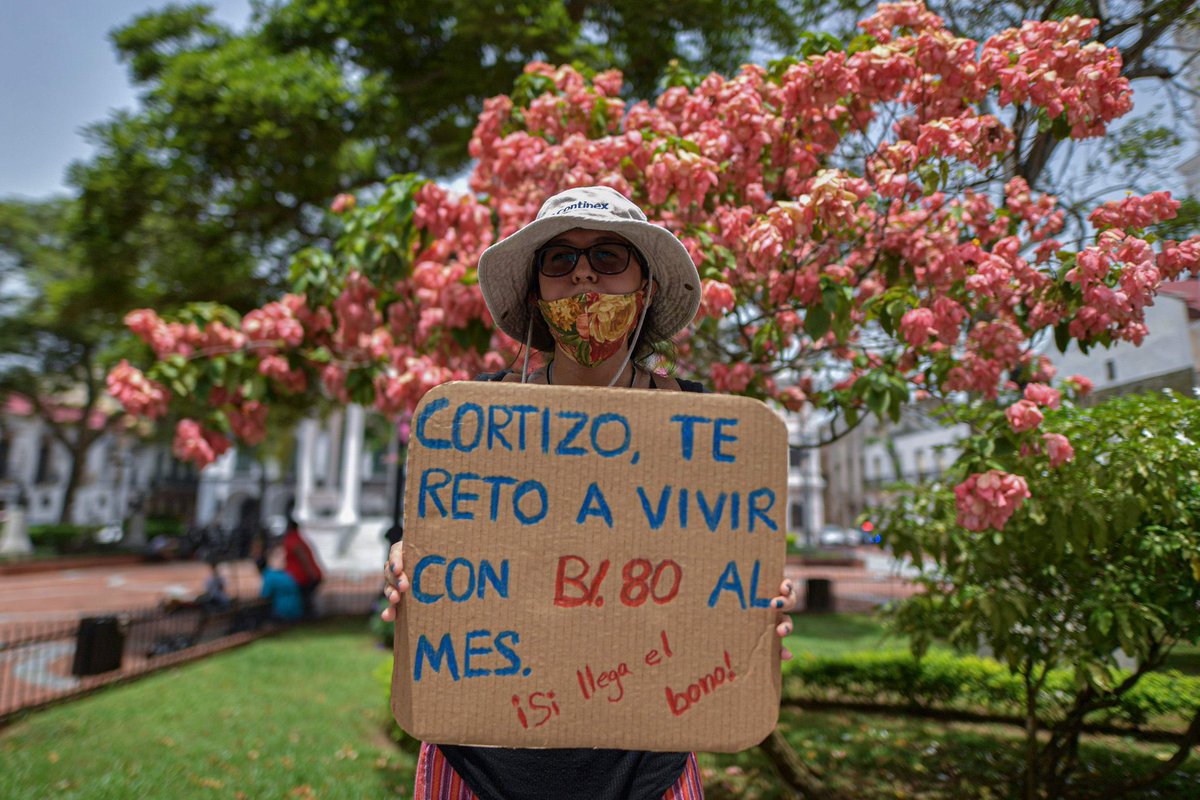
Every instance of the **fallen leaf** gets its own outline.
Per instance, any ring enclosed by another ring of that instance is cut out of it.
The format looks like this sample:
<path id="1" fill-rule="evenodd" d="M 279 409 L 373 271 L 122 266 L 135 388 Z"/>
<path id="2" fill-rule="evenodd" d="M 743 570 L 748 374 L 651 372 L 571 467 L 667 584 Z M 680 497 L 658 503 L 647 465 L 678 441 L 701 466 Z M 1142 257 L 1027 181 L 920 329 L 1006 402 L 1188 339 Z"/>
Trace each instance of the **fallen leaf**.
<path id="1" fill-rule="evenodd" d="M 59 755 L 56 751 L 52 751 L 48 754 L 47 758 L 50 763 L 57 763 L 60 759 Z"/>

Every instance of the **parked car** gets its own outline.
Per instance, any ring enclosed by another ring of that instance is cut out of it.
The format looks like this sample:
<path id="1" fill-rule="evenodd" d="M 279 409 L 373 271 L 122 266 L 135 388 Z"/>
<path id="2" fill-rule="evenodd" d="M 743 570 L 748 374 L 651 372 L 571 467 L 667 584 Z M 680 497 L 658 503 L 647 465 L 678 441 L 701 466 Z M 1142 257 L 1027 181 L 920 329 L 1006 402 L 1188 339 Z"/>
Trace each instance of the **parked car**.
<path id="1" fill-rule="evenodd" d="M 845 529 L 836 525 L 826 524 L 819 535 L 819 541 L 822 546 L 831 547 L 837 547 L 854 546 L 858 544 L 858 537 L 856 531 Z"/>

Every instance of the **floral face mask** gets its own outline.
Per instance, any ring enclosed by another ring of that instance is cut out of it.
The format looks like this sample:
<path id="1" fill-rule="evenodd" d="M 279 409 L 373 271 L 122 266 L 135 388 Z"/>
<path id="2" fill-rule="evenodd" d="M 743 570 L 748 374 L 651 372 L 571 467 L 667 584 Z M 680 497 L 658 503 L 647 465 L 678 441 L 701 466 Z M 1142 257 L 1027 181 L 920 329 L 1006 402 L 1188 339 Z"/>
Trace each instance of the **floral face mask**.
<path id="1" fill-rule="evenodd" d="M 564 352 L 581 366 L 594 367 L 609 358 L 618 351 L 639 322 L 645 302 L 644 292 L 640 290 L 626 294 L 604 294 L 593 290 L 552 301 L 538 300 L 538 306 L 552 336 Z"/>

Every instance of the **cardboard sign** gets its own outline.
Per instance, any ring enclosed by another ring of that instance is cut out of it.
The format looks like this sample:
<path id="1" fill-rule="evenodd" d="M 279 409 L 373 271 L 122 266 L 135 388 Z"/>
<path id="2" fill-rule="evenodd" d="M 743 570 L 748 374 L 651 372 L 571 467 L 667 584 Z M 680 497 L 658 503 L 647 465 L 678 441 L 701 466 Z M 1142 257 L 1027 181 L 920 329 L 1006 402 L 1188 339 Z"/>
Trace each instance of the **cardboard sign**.
<path id="1" fill-rule="evenodd" d="M 664 391 L 533 386 L 510 383 L 451 383 L 428 392 L 415 414 L 408 454 L 404 562 L 412 586 L 398 609 L 392 712 L 406 732 L 428 742 L 517 747 L 596 747 L 666 751 L 737 751 L 756 744 L 770 733 L 777 721 L 780 686 L 777 610 L 769 607 L 782 582 L 786 531 L 787 434 L 784 420 L 762 403 L 745 398 Z"/>

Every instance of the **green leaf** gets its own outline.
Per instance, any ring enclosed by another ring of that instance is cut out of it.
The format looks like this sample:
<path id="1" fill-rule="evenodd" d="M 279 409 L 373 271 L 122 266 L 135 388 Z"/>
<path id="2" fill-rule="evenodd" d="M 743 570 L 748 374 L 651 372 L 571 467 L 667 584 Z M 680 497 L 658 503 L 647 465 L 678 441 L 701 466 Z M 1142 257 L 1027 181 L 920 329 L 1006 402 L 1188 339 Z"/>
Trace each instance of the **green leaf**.
<path id="1" fill-rule="evenodd" d="M 822 338 L 829 330 L 833 318 L 823 304 L 806 307 L 806 314 L 804 324 L 804 331 L 815 340 Z"/>

